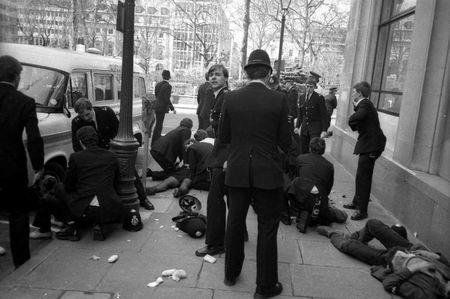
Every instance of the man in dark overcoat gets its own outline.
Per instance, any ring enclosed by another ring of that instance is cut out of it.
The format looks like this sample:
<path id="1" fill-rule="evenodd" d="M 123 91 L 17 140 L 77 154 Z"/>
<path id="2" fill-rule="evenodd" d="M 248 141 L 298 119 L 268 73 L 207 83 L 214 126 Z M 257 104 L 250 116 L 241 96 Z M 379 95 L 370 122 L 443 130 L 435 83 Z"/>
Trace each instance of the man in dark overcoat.
<path id="1" fill-rule="evenodd" d="M 14 265 L 18 267 L 24 263 L 30 258 L 29 243 L 29 205 L 26 191 L 28 186 L 27 159 L 22 137 L 25 128 L 27 139 L 27 149 L 35 174 L 35 182 L 42 175 L 44 162 L 44 150 L 43 143 L 38 126 L 35 101 L 17 90 L 19 84 L 22 67 L 18 60 L 10 56 L 0 56 L 0 63 L 0 180 L 0 208 L 7 211 L 9 215 L 10 243 Z"/>
<path id="2" fill-rule="evenodd" d="M 214 99 L 213 91 L 212 91 L 208 73 L 206 73 L 205 76 L 206 81 L 198 87 L 197 100 L 198 105 L 196 113 L 197 114 L 199 123 L 198 130 L 202 129 L 205 130 L 209 127 L 210 123 L 210 112 Z"/>
<path id="3" fill-rule="evenodd" d="M 170 71 L 166 70 L 162 70 L 162 76 L 163 80 L 156 84 L 155 89 L 156 102 L 154 107 L 156 123 L 153 131 L 151 144 L 153 145 L 155 141 L 159 139 L 161 135 L 165 114 L 169 112 L 169 108 L 173 113 L 177 113 L 170 99 L 172 91 L 172 87 L 169 81 L 171 77 Z"/>
<path id="4" fill-rule="evenodd" d="M 309 143 L 312 138 L 317 137 L 322 137 L 326 136 L 327 122 L 327 114 L 324 97 L 315 92 L 314 90 L 316 86 L 316 80 L 310 77 L 306 82 L 306 93 L 299 96 L 299 102 L 296 127 L 293 131 L 297 134 L 300 134 L 300 147 L 303 154 L 309 152 Z"/>
<path id="5" fill-rule="evenodd" d="M 113 110 L 109 106 L 97 107 L 93 107 L 90 101 L 86 98 L 80 98 L 75 102 L 74 107 L 75 112 L 78 114 L 72 121 L 72 145 L 75 152 L 81 151 L 82 148 L 77 137 L 77 133 L 79 129 L 85 126 L 91 126 L 96 130 L 98 138 L 98 146 L 105 149 L 110 149 L 110 141 L 115 138 L 118 132 L 119 121 Z M 153 210 L 154 206 L 153 205 L 146 196 L 144 187 L 138 175 L 137 171 L 135 171 L 135 179 L 134 183 L 137 193 L 139 201 L 141 206 L 148 210 Z"/>
<path id="6" fill-rule="evenodd" d="M 367 212 L 370 196 L 374 166 L 376 160 L 384 150 L 386 142 L 386 138 L 381 129 L 377 111 L 373 104 L 369 99 L 371 92 L 371 87 L 369 83 L 363 81 L 354 85 L 352 95 L 352 99 L 355 112 L 349 118 L 348 122 L 351 129 L 359 133 L 358 139 L 354 150 L 354 154 L 359 155 L 358 164 L 355 181 L 355 194 L 351 203 L 343 206 L 345 208 L 358 210 L 350 218 L 354 220 L 361 220 L 369 217 Z"/>
<path id="7" fill-rule="evenodd" d="M 244 259 L 244 237 L 246 216 L 251 200 L 258 215 L 257 268 L 256 288 L 255 295 L 274 296 L 281 293 L 282 285 L 278 282 L 277 259 L 277 234 L 280 217 L 280 212 L 283 195 L 283 174 L 278 147 L 287 153 L 291 142 L 288 119 L 288 103 L 285 95 L 276 91 L 271 90 L 266 86 L 272 70 L 268 54 L 263 50 L 257 49 L 250 54 L 245 70 L 250 81 L 247 85 L 239 89 L 225 94 L 219 130 L 219 138 L 223 142 L 229 144 L 225 181 L 229 194 L 229 208 L 225 241 L 225 285 L 234 285 L 241 271 Z"/>

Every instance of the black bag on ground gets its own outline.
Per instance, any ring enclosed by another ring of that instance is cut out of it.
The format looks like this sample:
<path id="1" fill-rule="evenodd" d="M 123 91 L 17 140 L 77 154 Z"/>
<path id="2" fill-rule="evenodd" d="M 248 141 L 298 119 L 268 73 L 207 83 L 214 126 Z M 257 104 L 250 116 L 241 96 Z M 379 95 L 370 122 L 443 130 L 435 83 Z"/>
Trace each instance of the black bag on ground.
<path id="1" fill-rule="evenodd" d="M 190 236 L 194 238 L 199 238 L 203 237 L 206 231 L 206 217 L 198 212 L 201 210 L 201 203 L 196 197 L 189 195 L 183 195 L 179 200 L 179 204 L 183 211 L 182 210 L 178 216 L 172 218 L 172 220 L 179 229 L 186 233 Z"/>

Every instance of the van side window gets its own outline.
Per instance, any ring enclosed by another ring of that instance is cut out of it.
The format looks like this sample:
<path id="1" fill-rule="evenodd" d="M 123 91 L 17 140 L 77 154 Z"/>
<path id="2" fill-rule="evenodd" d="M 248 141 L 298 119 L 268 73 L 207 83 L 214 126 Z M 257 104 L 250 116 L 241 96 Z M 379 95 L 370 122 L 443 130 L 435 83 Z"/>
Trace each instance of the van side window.
<path id="1" fill-rule="evenodd" d="M 80 98 L 83 97 L 88 97 L 87 92 L 87 78 L 86 73 L 72 73 L 71 76 L 71 95 L 69 105 L 69 107 L 73 107 L 74 103 Z"/>
<path id="2" fill-rule="evenodd" d="M 134 98 L 139 98 L 145 96 L 146 93 L 145 88 L 145 83 L 144 78 L 135 76 L 134 78 L 133 76 L 133 93 Z"/>
<path id="3" fill-rule="evenodd" d="M 113 77 L 112 75 L 102 74 L 94 74 L 94 84 L 95 100 L 96 102 L 101 101 L 113 101 L 114 99 L 112 86 L 112 81 Z"/>

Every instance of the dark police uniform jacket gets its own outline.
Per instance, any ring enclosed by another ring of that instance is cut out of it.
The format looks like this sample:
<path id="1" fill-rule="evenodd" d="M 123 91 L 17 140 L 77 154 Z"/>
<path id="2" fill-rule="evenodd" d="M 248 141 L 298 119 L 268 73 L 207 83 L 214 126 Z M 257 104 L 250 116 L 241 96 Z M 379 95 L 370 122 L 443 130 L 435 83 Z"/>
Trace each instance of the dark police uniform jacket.
<path id="1" fill-rule="evenodd" d="M 97 128 L 94 121 L 87 122 L 78 116 L 72 120 L 72 142 L 73 148 L 75 152 L 83 150 L 76 135 L 77 130 L 84 126 L 91 126 L 95 128 L 97 132 L 99 140 L 98 145 L 102 148 L 109 149 L 109 144 L 112 139 L 117 135 L 119 123 L 114 111 L 110 107 L 104 106 L 106 107 L 93 107 L 95 114 L 97 124 Z"/>
<path id="2" fill-rule="evenodd" d="M 172 130 L 165 135 L 160 137 L 154 144 L 151 150 L 157 152 L 165 157 L 168 162 L 175 163 L 177 156 L 181 161 L 184 157 L 184 145 L 187 140 L 191 137 L 191 129 L 181 125 L 176 128 Z"/>
<path id="3" fill-rule="evenodd" d="M 202 117 L 208 119 L 210 116 L 210 111 L 212 107 L 211 107 L 214 101 L 214 96 L 213 92 L 211 88 L 210 82 L 207 81 L 200 85 L 198 89 L 197 100 L 198 105 L 196 113 L 199 117 Z"/>
<path id="4" fill-rule="evenodd" d="M 209 143 L 205 142 L 197 142 L 188 147 L 187 152 L 187 162 L 189 165 L 190 173 L 190 177 L 192 181 L 192 185 L 196 185 L 197 183 L 206 182 L 208 179 L 208 174 L 207 170 L 208 166 L 208 160 L 211 154 L 213 149 L 213 145 Z"/>
<path id="5" fill-rule="evenodd" d="M 173 112 L 174 108 L 170 100 L 172 89 L 172 87 L 168 81 L 164 80 L 156 84 L 155 89 L 156 102 L 154 108 L 155 112 L 163 112 L 167 113 L 170 108 Z"/>
<path id="6" fill-rule="evenodd" d="M 354 151 L 354 154 L 374 153 L 380 153 L 384 151 L 386 142 L 386 138 L 381 129 L 377 112 L 372 102 L 368 99 L 362 99 L 354 109 L 355 111 L 349 118 L 349 125 L 353 131 L 358 131 L 359 135 Z"/>
<path id="7" fill-rule="evenodd" d="M 20 185 L 26 187 L 28 183 L 27 168 L 27 157 L 23 141 L 23 132 L 25 128 L 27 138 L 27 148 L 33 169 L 37 171 L 43 168 L 44 160 L 44 152 L 43 141 L 40 134 L 34 99 L 31 98 L 18 91 L 12 86 L 6 83 L 0 83 L 0 178 L 0 182 L 4 182 L 11 181 Z"/>
<path id="8" fill-rule="evenodd" d="M 67 197 L 67 203 L 73 215 L 77 217 L 81 217 L 96 195 L 99 203 L 101 222 L 110 222 L 120 220 L 122 213 L 122 203 L 117 193 L 117 189 L 119 177 L 119 163 L 115 154 L 108 150 L 96 146 L 71 154 L 69 160 L 69 166 L 65 183 L 65 189 Z"/>
<path id="9" fill-rule="evenodd" d="M 278 146 L 287 153 L 291 142 L 288 120 L 288 107 L 286 95 L 269 89 L 262 82 L 250 82 L 247 86 L 225 93 L 219 130 L 219 138 L 224 143 L 229 144 L 229 151 L 227 159 L 227 167 L 225 184 L 232 187 L 241 187 L 246 188 L 251 187 L 269 190 L 277 189 L 283 186 L 283 174 Z"/>
<path id="10" fill-rule="evenodd" d="M 306 102 L 306 93 L 301 95 L 299 98 L 299 107 L 297 117 L 296 129 L 301 126 L 301 135 L 315 135 L 320 136 L 321 131 L 326 131 L 328 126 L 327 117 L 327 112 L 324 97 L 315 92 L 314 91 Z"/>

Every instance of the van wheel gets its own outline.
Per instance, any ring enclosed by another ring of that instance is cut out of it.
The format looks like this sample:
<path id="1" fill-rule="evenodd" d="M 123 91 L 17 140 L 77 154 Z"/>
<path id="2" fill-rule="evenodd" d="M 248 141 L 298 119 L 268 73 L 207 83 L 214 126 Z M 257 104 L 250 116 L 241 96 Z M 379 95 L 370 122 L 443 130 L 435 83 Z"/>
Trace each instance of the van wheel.
<path id="1" fill-rule="evenodd" d="M 57 181 L 58 182 L 64 182 L 66 175 L 66 169 L 62 166 L 59 164 L 55 162 L 52 162 L 45 165 L 44 170 L 44 177 L 47 176 L 53 176 Z"/>

